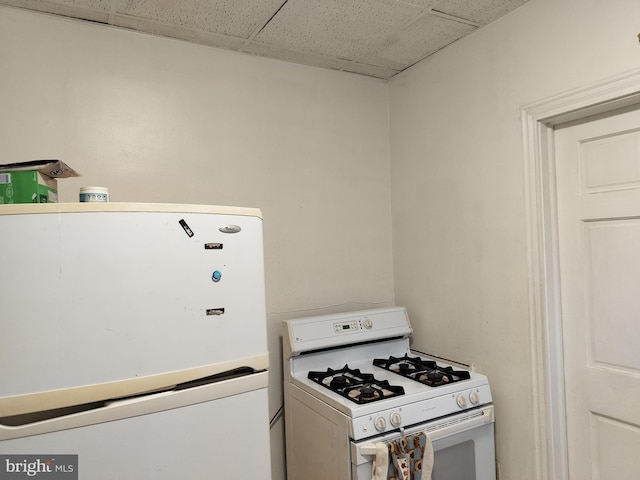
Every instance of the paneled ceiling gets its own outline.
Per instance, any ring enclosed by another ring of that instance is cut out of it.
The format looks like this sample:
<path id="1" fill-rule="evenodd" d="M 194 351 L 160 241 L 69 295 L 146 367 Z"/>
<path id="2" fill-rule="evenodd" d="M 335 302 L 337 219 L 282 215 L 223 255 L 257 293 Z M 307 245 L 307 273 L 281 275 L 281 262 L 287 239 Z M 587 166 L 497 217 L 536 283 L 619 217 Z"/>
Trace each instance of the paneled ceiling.
<path id="1" fill-rule="evenodd" d="M 271 58 L 387 79 L 520 6 L 529 0 L 0 0 L 2 4 L 90 21 Z"/>

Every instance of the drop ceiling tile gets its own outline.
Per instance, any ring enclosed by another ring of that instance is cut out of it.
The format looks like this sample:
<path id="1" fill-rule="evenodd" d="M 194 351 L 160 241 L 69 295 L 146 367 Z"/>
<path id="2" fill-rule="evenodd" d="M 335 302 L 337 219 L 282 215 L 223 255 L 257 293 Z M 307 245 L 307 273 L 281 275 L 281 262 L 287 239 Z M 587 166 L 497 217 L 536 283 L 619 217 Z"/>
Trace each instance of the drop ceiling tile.
<path id="1" fill-rule="evenodd" d="M 527 2 L 529 0 L 475 0 L 471 1 L 467 0 L 439 0 L 433 7 L 434 9 L 450 15 L 468 20 L 484 25 L 489 23 Z"/>
<path id="2" fill-rule="evenodd" d="M 258 29 L 262 27 L 280 7 L 283 0 L 190 0 L 186 1 L 164 0 L 138 0 L 127 2 L 125 7 L 117 12 L 131 17 L 135 17 L 160 23 L 209 32 L 217 33 L 247 39 Z"/>
<path id="3" fill-rule="evenodd" d="M 123 15 L 114 15 L 112 19 L 112 25 L 152 34 L 188 41 L 194 43 L 227 49 L 236 50 L 240 49 L 246 40 L 240 38 L 203 31 L 195 30 L 185 27 L 165 24 Z"/>
<path id="4" fill-rule="evenodd" d="M 80 1 L 76 3 L 71 0 L 53 0 L 49 1 L 37 0 L 2 0 L 2 4 L 43 12 L 102 23 L 108 23 L 109 17 L 109 8 L 108 1 L 102 2 L 98 0 L 94 2 L 88 1 Z M 93 2 L 97 8 L 90 8 L 86 5 Z M 104 9 L 99 6 L 100 3 L 104 3 Z"/>
<path id="5" fill-rule="evenodd" d="M 370 45 L 380 44 L 390 35 L 394 33 L 423 10 L 418 7 L 404 3 L 381 0 L 289 0 L 278 13 L 254 39 L 261 43 L 298 51 L 302 51 L 349 60 L 353 60 L 368 49 Z"/>
<path id="6" fill-rule="evenodd" d="M 359 62 L 391 69 L 402 70 L 425 58 L 458 39 L 474 31 L 475 27 L 436 16 L 427 14 L 395 36 L 390 38 L 388 42 L 380 48 L 372 50 L 358 59 Z"/>
<path id="7" fill-rule="evenodd" d="M 304 64 L 324 68 L 340 70 L 347 66 L 348 62 L 342 60 L 306 52 L 302 52 L 279 47 L 275 47 L 254 42 L 250 42 L 242 48 L 243 52 L 265 57 L 273 58 L 290 62 Z"/>

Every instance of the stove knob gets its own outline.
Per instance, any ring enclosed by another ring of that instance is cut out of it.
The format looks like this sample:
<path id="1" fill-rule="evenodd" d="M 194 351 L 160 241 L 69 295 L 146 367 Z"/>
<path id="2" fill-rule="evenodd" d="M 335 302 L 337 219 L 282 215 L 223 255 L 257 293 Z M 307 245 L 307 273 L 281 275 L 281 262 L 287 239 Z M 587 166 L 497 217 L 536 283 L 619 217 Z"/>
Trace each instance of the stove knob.
<path id="1" fill-rule="evenodd" d="M 458 395 L 456 399 L 456 401 L 457 405 L 461 408 L 466 408 L 467 406 L 467 401 L 466 397 L 462 395 Z"/>
<path id="2" fill-rule="evenodd" d="M 374 422 L 374 427 L 375 425 L 376 430 L 380 431 L 384 431 L 386 428 L 386 420 L 382 417 L 377 417 Z"/>
<path id="3" fill-rule="evenodd" d="M 402 419 L 400 413 L 396 412 L 394 413 L 392 413 L 390 417 L 390 422 L 394 427 L 398 427 L 401 425 L 402 421 Z"/>
<path id="4" fill-rule="evenodd" d="M 479 394 L 478 392 L 472 392 L 469 394 L 469 398 L 470 402 L 474 405 L 477 405 L 479 402 L 480 401 Z"/>
<path id="5" fill-rule="evenodd" d="M 367 318 L 366 317 L 363 321 L 363 326 L 367 329 L 371 329 L 373 325 L 371 319 Z"/>

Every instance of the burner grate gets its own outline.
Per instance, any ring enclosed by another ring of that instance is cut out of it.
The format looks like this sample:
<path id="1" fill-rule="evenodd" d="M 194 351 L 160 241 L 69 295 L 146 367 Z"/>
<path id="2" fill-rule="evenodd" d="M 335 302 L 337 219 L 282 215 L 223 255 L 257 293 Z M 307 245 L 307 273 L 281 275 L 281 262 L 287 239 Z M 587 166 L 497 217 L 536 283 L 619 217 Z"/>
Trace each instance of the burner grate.
<path id="1" fill-rule="evenodd" d="M 455 370 L 449 366 L 446 367 L 440 366 L 434 361 L 424 360 L 418 357 L 410 357 L 406 354 L 402 357 L 397 357 L 391 356 L 386 359 L 374 359 L 372 364 L 405 377 L 429 386 L 435 387 L 449 384 L 455 382 L 470 379 L 470 372 L 463 370 Z"/>
<path id="2" fill-rule="evenodd" d="M 316 371 L 311 371 L 307 374 L 309 379 L 325 387 L 358 404 L 363 404 L 394 397 L 404 394 L 404 387 L 398 386 L 390 385 L 388 381 L 382 381 L 378 380 L 371 374 L 363 373 L 358 369 L 351 369 L 346 365 L 341 369 L 336 370 L 329 368 L 325 371 L 320 372 Z"/>

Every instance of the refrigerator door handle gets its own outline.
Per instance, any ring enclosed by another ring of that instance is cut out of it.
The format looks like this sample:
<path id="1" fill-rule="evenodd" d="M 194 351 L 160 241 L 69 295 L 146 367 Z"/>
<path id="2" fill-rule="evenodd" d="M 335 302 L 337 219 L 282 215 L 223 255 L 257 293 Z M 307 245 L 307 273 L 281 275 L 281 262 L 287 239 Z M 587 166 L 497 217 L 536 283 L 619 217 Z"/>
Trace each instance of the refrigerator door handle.
<path id="1" fill-rule="evenodd" d="M 0 419 L 4 417 L 23 416 L 47 410 L 77 409 L 78 405 L 86 405 L 112 399 L 130 397 L 148 393 L 169 390 L 177 386 L 191 386 L 202 383 L 208 379 L 227 376 L 231 372 L 247 373 L 267 370 L 269 365 L 268 352 L 253 356 L 240 358 L 224 362 L 146 376 L 142 376 L 103 383 L 91 384 L 38 392 L 4 396 L 0 395 Z"/>
<path id="2" fill-rule="evenodd" d="M 236 376 L 228 379 L 178 388 L 119 399 L 97 402 L 13 417 L 0 418 L 0 441 L 58 431 L 149 414 L 209 401 L 266 388 L 268 384 L 268 371 L 261 371 L 241 376 Z"/>

